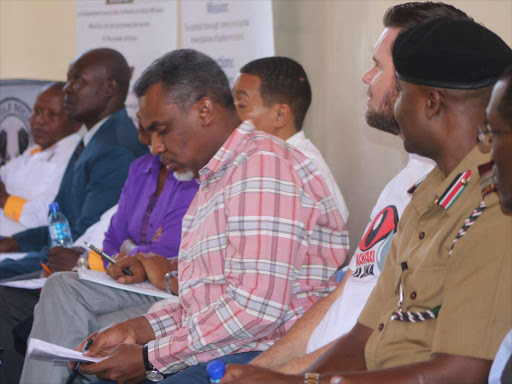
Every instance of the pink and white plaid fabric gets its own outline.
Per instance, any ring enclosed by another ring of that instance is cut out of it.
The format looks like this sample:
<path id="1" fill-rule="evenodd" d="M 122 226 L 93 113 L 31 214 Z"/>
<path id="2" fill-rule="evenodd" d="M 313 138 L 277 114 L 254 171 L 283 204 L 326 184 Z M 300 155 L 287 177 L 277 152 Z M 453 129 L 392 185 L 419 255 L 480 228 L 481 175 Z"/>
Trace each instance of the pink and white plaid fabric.
<path id="1" fill-rule="evenodd" d="M 145 315 L 156 335 L 156 340 L 148 344 L 149 360 L 161 373 L 169 373 L 228 354 L 267 349 L 291 327 L 315 302 L 329 293 L 336 286 L 336 270 L 344 260 L 349 247 L 348 232 L 326 184 L 313 163 L 300 153 L 279 139 L 254 129 L 250 123 L 246 122 L 239 126 L 200 173 L 200 188 L 183 220 L 182 238 L 179 255 L 179 304 L 171 304 L 162 310 Z"/>

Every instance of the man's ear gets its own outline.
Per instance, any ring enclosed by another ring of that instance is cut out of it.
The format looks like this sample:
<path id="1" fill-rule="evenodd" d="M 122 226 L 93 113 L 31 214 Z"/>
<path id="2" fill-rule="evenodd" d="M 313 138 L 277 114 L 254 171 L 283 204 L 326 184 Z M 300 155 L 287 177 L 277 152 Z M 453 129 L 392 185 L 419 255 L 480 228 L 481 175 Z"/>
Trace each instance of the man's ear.
<path id="1" fill-rule="evenodd" d="M 116 94 L 117 90 L 117 85 L 116 81 L 112 79 L 108 79 L 105 83 L 105 95 L 107 98 L 111 98 L 112 97 Z"/>
<path id="2" fill-rule="evenodd" d="M 210 99 L 205 97 L 198 101 L 196 104 L 197 111 L 200 123 L 202 126 L 206 126 L 210 125 L 213 119 L 213 112 L 214 106 L 211 100 Z"/>
<path id="3" fill-rule="evenodd" d="M 292 117 L 292 113 L 290 107 L 286 104 L 277 104 L 272 108 L 275 108 L 276 113 L 274 121 L 275 128 L 279 128 L 284 126 L 287 125 Z"/>
<path id="4" fill-rule="evenodd" d="M 432 120 L 434 117 L 438 117 L 441 112 L 443 100 L 441 93 L 436 89 L 428 89 L 426 92 L 426 116 L 428 120 Z"/>

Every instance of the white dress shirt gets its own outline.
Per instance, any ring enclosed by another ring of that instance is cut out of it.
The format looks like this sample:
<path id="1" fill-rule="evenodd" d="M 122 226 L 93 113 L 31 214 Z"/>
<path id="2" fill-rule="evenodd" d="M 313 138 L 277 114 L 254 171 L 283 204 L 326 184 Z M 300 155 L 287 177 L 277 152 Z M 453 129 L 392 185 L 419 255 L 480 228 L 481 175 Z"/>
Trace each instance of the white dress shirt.
<path id="1" fill-rule="evenodd" d="M 70 135 L 60 140 L 52 146 L 38 152 L 34 152 L 38 147 L 34 146 L 26 150 L 23 154 L 16 157 L 0 168 L 0 178 L 5 185 L 7 193 L 28 200 L 23 207 L 19 223 L 4 215 L 3 209 L 0 209 L 0 236 L 9 236 L 15 233 L 29 228 L 47 225 L 48 206 L 54 199 L 58 192 L 62 178 L 69 160 L 81 138 L 82 131 Z"/>
<path id="2" fill-rule="evenodd" d="M 347 223 L 349 216 L 349 212 L 348 208 L 333 176 L 321 153 L 311 141 L 305 137 L 303 131 L 299 131 L 287 140 L 286 141 L 287 143 L 292 145 L 312 161 L 318 169 L 324 178 L 335 200 L 337 206 L 345 223 Z"/>

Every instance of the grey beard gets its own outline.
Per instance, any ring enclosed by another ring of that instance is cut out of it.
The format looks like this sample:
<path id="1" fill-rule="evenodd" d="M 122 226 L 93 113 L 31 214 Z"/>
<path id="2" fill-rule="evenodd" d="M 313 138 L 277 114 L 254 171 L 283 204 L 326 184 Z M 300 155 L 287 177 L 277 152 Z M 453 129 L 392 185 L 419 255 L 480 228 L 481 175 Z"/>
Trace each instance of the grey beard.
<path id="1" fill-rule="evenodd" d="M 178 172 L 174 171 L 173 174 L 176 179 L 183 182 L 190 181 L 194 179 L 194 175 L 192 171 Z"/>

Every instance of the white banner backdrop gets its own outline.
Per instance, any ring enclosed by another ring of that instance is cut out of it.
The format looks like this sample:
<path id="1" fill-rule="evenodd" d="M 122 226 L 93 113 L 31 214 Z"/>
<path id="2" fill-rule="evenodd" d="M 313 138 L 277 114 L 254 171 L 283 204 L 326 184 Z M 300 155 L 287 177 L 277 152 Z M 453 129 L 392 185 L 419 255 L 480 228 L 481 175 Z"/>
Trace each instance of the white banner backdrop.
<path id="1" fill-rule="evenodd" d="M 176 1 L 170 0 L 80 0 L 75 2 L 77 7 L 77 55 L 92 48 L 106 47 L 116 49 L 124 55 L 133 71 L 131 86 L 126 105 L 129 114 L 133 119 L 138 109 L 137 101 L 132 90 L 133 83 L 150 63 L 167 52 L 177 48 L 177 10 Z"/>
<path id="2" fill-rule="evenodd" d="M 272 8 L 272 0 L 231 0 L 219 1 L 197 0 L 183 0 L 181 6 L 183 47 L 195 49 L 208 55 L 217 61 L 229 78 L 231 84 L 234 77 L 242 66 L 248 62 L 255 59 L 274 55 L 274 46 Z"/>

